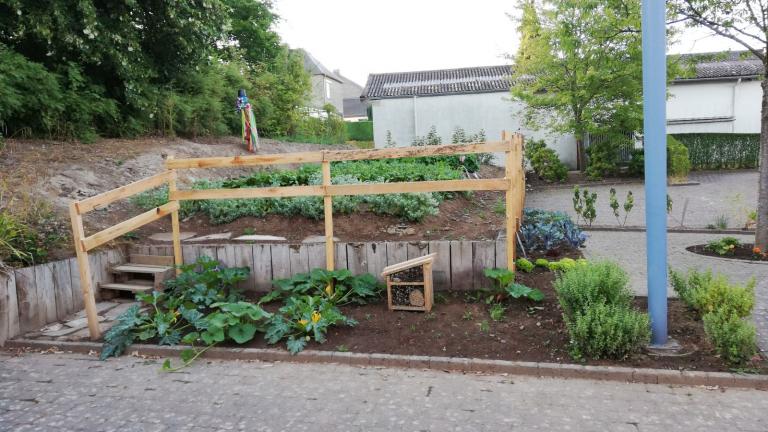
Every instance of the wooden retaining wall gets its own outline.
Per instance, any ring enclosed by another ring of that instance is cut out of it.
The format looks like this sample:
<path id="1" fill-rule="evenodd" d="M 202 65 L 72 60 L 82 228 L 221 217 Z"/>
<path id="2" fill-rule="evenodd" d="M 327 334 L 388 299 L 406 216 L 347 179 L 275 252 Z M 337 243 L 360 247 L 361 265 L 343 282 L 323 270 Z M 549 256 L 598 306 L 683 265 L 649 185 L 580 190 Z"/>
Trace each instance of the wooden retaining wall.
<path id="1" fill-rule="evenodd" d="M 0 273 L 0 346 L 4 345 L 5 341 L 21 334 L 37 330 L 49 323 L 56 322 L 71 314 L 83 310 L 83 300 L 80 284 L 80 279 L 76 257 L 30 267 L 16 269 L 7 273 Z M 88 256 L 93 270 L 92 278 L 94 286 L 100 282 L 108 280 L 108 266 L 125 261 L 123 254 L 118 250 L 108 250 L 94 253 Z"/>
<path id="2" fill-rule="evenodd" d="M 437 253 L 433 269 L 435 290 L 471 290 L 487 287 L 489 282 L 482 272 L 486 268 L 497 267 L 506 268 L 506 240 L 494 241 L 473 241 L 383 242 L 335 243 L 335 267 L 349 269 L 353 274 L 372 273 L 381 279 L 380 274 L 384 267 L 430 253 Z M 226 267 L 250 267 L 252 271 L 249 280 L 244 283 L 242 288 L 255 291 L 269 291 L 272 279 L 283 278 L 315 268 L 325 268 L 325 243 L 308 244 L 260 243 L 253 244 L 196 245 L 185 244 L 182 248 L 184 263 L 193 263 L 199 256 L 206 255 L 217 260 Z M 151 255 L 173 255 L 173 246 L 134 246 L 132 253 Z"/>

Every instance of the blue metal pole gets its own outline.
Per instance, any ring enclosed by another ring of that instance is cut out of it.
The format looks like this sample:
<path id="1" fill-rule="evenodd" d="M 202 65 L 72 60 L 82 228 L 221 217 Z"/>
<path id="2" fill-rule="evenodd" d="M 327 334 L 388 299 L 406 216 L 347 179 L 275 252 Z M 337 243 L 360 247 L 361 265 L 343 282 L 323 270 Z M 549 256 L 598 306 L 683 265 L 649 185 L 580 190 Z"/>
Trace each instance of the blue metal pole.
<path id="1" fill-rule="evenodd" d="M 642 51 L 645 170 L 646 220 L 647 232 L 647 275 L 648 303 L 652 334 L 652 345 L 664 345 L 667 341 L 667 221 L 666 206 L 667 184 L 666 123 L 666 14 L 664 0 L 642 0 Z"/>

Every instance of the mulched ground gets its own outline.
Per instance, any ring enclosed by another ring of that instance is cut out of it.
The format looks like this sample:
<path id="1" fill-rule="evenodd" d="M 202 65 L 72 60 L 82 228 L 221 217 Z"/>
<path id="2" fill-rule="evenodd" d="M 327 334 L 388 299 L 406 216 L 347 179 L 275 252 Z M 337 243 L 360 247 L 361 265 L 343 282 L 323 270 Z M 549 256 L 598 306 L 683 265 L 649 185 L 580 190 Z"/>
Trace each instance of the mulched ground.
<path id="1" fill-rule="evenodd" d="M 750 243 L 745 243 L 734 248 L 730 253 L 723 255 L 718 254 L 715 252 L 706 249 L 706 245 L 695 245 L 687 247 L 686 250 L 697 254 L 720 258 L 745 260 L 758 261 L 768 261 L 768 254 L 764 254 L 760 256 L 755 255 L 753 252 L 754 245 Z"/>

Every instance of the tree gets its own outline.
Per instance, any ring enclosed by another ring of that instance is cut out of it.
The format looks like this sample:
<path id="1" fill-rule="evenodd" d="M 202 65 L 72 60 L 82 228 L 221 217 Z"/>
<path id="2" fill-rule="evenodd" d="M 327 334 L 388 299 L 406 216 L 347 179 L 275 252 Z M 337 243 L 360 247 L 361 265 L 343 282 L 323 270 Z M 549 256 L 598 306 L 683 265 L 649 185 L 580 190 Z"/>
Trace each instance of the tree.
<path id="1" fill-rule="evenodd" d="M 736 42 L 762 61 L 764 70 L 768 70 L 768 1 L 764 0 L 676 0 L 671 3 L 672 11 L 682 19 L 686 20 L 688 25 L 705 27 L 715 34 Z M 762 102 L 758 206 L 758 211 L 755 245 L 764 251 L 768 249 L 768 81 L 764 78 L 762 82 Z"/>
<path id="2" fill-rule="evenodd" d="M 514 60 L 513 82 L 511 91 L 514 99 L 524 102 L 523 121 L 533 129 L 544 128 L 563 133 L 573 133 L 576 138 L 578 167 L 583 170 L 585 166 L 584 136 L 588 133 L 602 133 L 615 129 L 613 125 L 618 124 L 630 131 L 639 129 L 642 118 L 642 81 L 640 23 L 640 0 L 544 0 L 541 4 L 531 0 L 523 0 L 520 5 L 523 14 L 520 20 L 521 46 Z"/>

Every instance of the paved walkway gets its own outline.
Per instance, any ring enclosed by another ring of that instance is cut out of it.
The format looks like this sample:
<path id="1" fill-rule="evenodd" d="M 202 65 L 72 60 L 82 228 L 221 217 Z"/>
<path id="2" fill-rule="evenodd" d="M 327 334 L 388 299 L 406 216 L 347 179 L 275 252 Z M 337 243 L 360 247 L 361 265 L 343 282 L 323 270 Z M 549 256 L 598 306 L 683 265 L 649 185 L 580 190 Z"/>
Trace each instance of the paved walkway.
<path id="1" fill-rule="evenodd" d="M 695 172 L 690 175 L 690 180 L 700 182 L 700 185 L 668 187 L 668 192 L 673 201 L 673 209 L 668 220 L 669 227 L 678 227 L 684 221 L 684 226 L 702 228 L 714 223 L 719 216 L 727 217 L 729 228 L 740 228 L 744 226 L 747 212 L 756 208 L 758 188 L 758 173 L 754 171 L 720 171 L 718 172 Z M 633 192 L 635 205 L 627 221 L 627 225 L 636 226 L 645 226 L 645 208 L 644 185 L 640 183 L 624 185 L 588 187 L 589 190 L 598 194 L 597 207 L 597 217 L 594 223 L 598 225 L 618 225 L 609 204 L 609 191 L 612 186 L 616 189 L 620 205 L 623 205 L 628 190 Z M 526 195 L 526 207 L 565 211 L 575 219 L 572 202 L 573 192 L 571 188 L 558 188 L 531 192 Z M 683 207 L 687 198 L 688 204 L 683 221 Z"/>
<path id="2" fill-rule="evenodd" d="M 275 363 L 199 362 L 182 373 L 166 374 L 159 372 L 159 361 L 125 357 L 104 362 L 85 356 L 61 354 L 27 354 L 22 357 L 0 356 L 0 430 L 133 431 L 202 431 L 227 430 L 267 431 L 502 431 L 506 430 L 656 432 L 705 430 L 720 431 L 764 431 L 767 423 L 766 392 L 734 389 L 728 390 L 506 376 L 485 376 L 410 370 L 357 368 L 347 366 Z"/>

